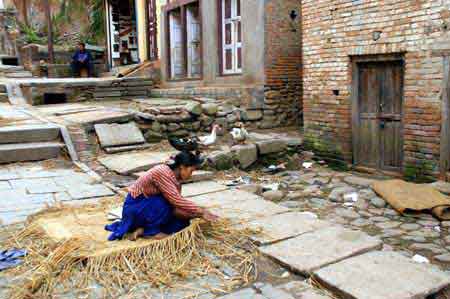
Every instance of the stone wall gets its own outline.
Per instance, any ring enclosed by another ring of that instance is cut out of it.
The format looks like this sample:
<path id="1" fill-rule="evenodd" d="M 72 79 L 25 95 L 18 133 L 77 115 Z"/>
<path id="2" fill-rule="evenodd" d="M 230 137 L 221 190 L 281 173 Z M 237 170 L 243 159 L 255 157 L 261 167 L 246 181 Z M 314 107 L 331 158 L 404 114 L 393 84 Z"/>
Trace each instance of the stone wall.
<path id="1" fill-rule="evenodd" d="M 274 123 L 272 120 L 262 119 L 266 109 L 255 109 L 251 108 L 252 102 L 257 101 L 256 99 L 264 97 L 264 91 L 258 88 L 218 87 L 199 87 L 197 88 L 182 88 L 160 89 L 152 89 L 151 96 L 155 98 L 189 99 L 201 102 L 205 101 L 210 101 L 219 106 L 219 110 L 223 110 L 226 115 L 219 114 L 213 116 L 218 118 L 219 123 L 228 127 L 232 127 L 235 122 L 243 122 L 252 127 L 264 129 L 274 127 Z M 222 118 L 228 118 L 227 122 Z M 232 114 L 235 116 L 227 116 Z"/>
<path id="2" fill-rule="evenodd" d="M 264 119 L 274 124 L 274 126 L 289 124 L 302 118 L 302 103 L 301 98 L 302 94 L 301 75 L 301 23 L 300 19 L 301 7 L 300 1 L 296 0 L 271 0 L 266 2 L 265 17 L 265 84 Z M 296 18 L 292 19 L 290 15 L 291 11 L 295 11 Z"/>
<path id="3" fill-rule="evenodd" d="M 450 1 L 358 1 L 346 0 L 341 2 L 304 0 L 302 7 L 304 116 L 306 144 L 312 149 L 340 160 L 352 162 L 351 89 L 352 77 L 351 56 L 379 54 L 403 53 L 405 62 L 403 123 L 404 131 L 404 169 L 406 176 L 420 171 L 429 175 L 438 172 L 441 107 L 440 97 L 443 74 L 443 58 L 434 54 L 433 48 L 449 41 L 449 31 Z M 374 31 L 381 31 L 380 39 L 374 39 Z M 335 95 L 332 90 L 338 90 L 339 94 Z"/>

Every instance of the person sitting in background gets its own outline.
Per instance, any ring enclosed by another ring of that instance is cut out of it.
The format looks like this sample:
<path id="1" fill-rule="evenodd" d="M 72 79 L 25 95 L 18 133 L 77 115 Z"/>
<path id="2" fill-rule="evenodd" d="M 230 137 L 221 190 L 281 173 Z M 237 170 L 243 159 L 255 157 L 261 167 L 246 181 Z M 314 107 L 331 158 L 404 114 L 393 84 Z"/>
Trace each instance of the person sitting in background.
<path id="1" fill-rule="evenodd" d="M 85 44 L 81 42 L 78 45 L 77 51 L 75 53 L 72 57 L 72 61 L 71 65 L 74 76 L 81 77 L 90 77 L 91 75 L 91 69 L 92 57 L 90 53 L 85 49 Z"/>

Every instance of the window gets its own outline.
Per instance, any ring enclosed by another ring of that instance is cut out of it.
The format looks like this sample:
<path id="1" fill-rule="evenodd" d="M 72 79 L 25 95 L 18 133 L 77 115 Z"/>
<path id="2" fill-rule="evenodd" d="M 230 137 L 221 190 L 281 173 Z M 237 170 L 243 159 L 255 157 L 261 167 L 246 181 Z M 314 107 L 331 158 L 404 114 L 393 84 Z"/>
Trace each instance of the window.
<path id="1" fill-rule="evenodd" d="M 242 39 L 241 16 L 241 4 L 240 0 L 219 0 L 221 4 L 221 18 L 220 16 L 221 24 L 221 43 L 222 47 L 221 52 L 221 56 L 222 74 L 234 74 L 242 72 Z"/>
<path id="2" fill-rule="evenodd" d="M 201 28 L 200 9 L 198 1 L 186 1 L 185 4 L 170 8 L 167 13 L 168 22 L 169 60 L 169 70 L 171 79 L 193 79 L 200 78 L 202 73 L 201 34 Z"/>

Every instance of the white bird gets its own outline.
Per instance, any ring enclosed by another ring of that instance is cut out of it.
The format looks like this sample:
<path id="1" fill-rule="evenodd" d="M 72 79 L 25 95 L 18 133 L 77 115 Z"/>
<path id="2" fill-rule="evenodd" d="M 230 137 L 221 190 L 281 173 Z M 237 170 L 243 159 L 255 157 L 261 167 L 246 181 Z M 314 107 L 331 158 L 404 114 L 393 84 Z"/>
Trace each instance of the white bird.
<path id="1" fill-rule="evenodd" d="M 245 142 L 249 136 L 248 132 L 247 131 L 242 123 L 238 124 L 238 127 L 233 128 L 231 132 L 230 133 L 232 136 L 235 143 L 245 143 Z"/>
<path id="2" fill-rule="evenodd" d="M 204 136 L 198 137 L 199 143 L 204 146 L 209 146 L 215 144 L 217 140 L 217 132 L 220 128 L 220 126 L 216 124 L 216 125 L 213 126 L 211 134 L 207 136 Z"/>

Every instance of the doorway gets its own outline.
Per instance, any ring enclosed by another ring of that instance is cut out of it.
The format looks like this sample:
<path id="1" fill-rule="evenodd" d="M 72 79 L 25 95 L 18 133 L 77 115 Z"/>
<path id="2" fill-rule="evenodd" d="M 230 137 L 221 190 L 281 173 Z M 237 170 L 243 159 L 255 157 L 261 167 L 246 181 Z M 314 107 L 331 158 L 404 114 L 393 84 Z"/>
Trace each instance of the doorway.
<path id="1" fill-rule="evenodd" d="M 396 172 L 401 171 L 403 163 L 403 99 L 404 65 L 402 56 L 375 57 L 355 58 L 353 62 L 353 105 L 352 109 L 353 135 L 353 157 L 355 166 L 359 166 L 376 169 Z"/>
<path id="2" fill-rule="evenodd" d="M 110 42 L 109 40 L 110 47 L 112 67 L 117 67 L 139 63 L 139 55 L 137 35 L 137 23 L 135 1 L 133 0 L 109 0 L 109 34 Z"/>

